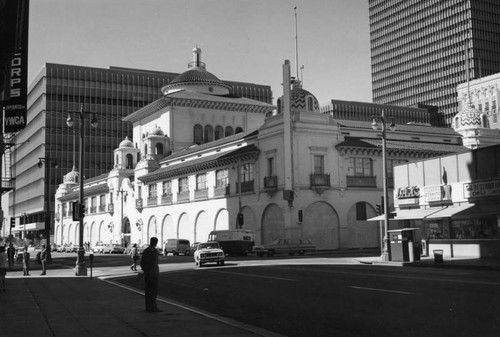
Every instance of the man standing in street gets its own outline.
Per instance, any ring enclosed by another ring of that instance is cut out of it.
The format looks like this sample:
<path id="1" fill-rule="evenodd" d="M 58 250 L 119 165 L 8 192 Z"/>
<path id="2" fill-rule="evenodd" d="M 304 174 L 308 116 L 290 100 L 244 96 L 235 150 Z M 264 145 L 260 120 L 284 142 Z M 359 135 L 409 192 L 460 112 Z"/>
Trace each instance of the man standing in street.
<path id="1" fill-rule="evenodd" d="M 8 247 L 7 250 L 8 263 L 9 269 L 12 269 L 14 264 L 15 258 L 15 250 L 16 250 L 12 243 L 13 242 L 10 242 Z"/>
<path id="2" fill-rule="evenodd" d="M 158 240 L 155 236 L 150 239 L 150 245 L 143 252 L 140 264 L 144 274 L 145 284 L 145 294 L 146 312 L 160 312 L 161 310 L 157 307 L 156 300 L 158 289 L 159 270 L 158 259 L 159 254 L 156 247 Z"/>

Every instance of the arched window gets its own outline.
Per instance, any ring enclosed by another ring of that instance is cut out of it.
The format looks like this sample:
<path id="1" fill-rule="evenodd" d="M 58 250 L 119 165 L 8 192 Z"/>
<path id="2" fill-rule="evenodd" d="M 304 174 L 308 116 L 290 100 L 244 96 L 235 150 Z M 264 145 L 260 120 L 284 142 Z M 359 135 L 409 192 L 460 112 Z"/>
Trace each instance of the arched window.
<path id="1" fill-rule="evenodd" d="M 147 148 L 147 144 L 144 144 L 144 155 L 147 155 L 148 153 Z"/>
<path id="2" fill-rule="evenodd" d="M 126 167 L 128 169 L 133 169 L 133 158 L 132 154 L 127 154 L 126 157 L 126 164 L 127 162 Z"/>
<path id="3" fill-rule="evenodd" d="M 308 98 L 307 96 L 307 111 L 313 111 L 313 98 L 309 96 Z"/>
<path id="4" fill-rule="evenodd" d="M 230 136 L 234 134 L 233 129 L 233 128 L 229 126 L 225 128 L 225 137 L 226 137 Z"/>
<path id="5" fill-rule="evenodd" d="M 235 134 L 237 134 L 243 132 L 243 129 L 241 127 L 237 127 L 235 130 Z"/>
<path id="6" fill-rule="evenodd" d="M 157 155 L 162 155 L 163 153 L 163 145 L 161 143 L 157 143 L 155 147 L 156 152 L 154 153 Z"/>
<path id="7" fill-rule="evenodd" d="M 115 161 L 115 165 L 119 165 L 119 156 L 117 153 Z"/>
<path id="8" fill-rule="evenodd" d="M 204 131 L 204 137 L 205 143 L 206 143 L 210 142 L 214 140 L 214 136 L 213 127 L 210 125 L 206 125 Z"/>
<path id="9" fill-rule="evenodd" d="M 193 142 L 198 145 L 199 145 L 203 143 L 203 128 L 200 124 L 196 124 L 193 129 Z"/>
<path id="10" fill-rule="evenodd" d="M 224 131 L 222 127 L 223 126 L 216 126 L 215 131 L 215 140 L 217 140 L 224 137 Z"/>

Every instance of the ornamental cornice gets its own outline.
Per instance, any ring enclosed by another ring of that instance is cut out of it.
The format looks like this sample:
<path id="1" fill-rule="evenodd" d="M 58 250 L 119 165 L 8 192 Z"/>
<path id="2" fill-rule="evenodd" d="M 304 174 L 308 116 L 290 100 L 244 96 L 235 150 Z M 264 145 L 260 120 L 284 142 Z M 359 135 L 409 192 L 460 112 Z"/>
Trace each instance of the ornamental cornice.
<path id="1" fill-rule="evenodd" d="M 387 155 L 394 158 L 396 157 L 415 158 L 422 159 L 451 154 L 447 151 L 429 151 L 410 149 L 387 149 Z M 337 148 L 341 156 L 382 156 L 382 148 L 376 148 L 356 147 L 342 146 L 344 147 Z"/>
<path id="2" fill-rule="evenodd" d="M 197 108 L 202 109 L 220 110 L 229 111 L 238 111 L 260 113 L 265 113 L 269 112 L 269 107 L 249 104 L 229 102 L 215 101 L 195 99 L 179 98 L 170 98 L 171 104 L 175 107 Z"/>

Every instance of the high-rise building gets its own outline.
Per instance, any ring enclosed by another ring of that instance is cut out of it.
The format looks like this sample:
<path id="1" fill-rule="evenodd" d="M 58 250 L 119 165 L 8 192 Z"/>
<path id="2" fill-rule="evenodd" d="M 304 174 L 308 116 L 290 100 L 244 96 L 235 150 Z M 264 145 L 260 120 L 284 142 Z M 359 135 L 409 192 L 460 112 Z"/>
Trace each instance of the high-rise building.
<path id="1" fill-rule="evenodd" d="M 466 50 L 469 50 L 469 60 L 470 78 L 477 78 L 495 73 L 500 71 L 500 2 L 496 0 L 437 0 L 433 1 L 369 0 L 372 82 L 373 103 L 409 106 L 420 103 L 438 106 L 441 125 L 450 126 L 454 117 L 458 112 L 457 85 L 466 81 Z"/>
<path id="2" fill-rule="evenodd" d="M 84 178 L 91 178 L 109 172 L 113 167 L 113 151 L 126 136 L 132 139 L 132 125 L 122 119 L 128 115 L 159 98 L 162 94 L 160 89 L 177 77 L 180 73 L 174 73 L 113 67 L 108 69 L 47 63 L 29 86 L 27 127 L 15 136 L 11 135 L 7 142 L 11 145 L 6 151 L 4 163 L 9 164 L 2 167 L 2 177 L 5 181 L 12 179 L 13 190 L 9 192 L 8 207 L 3 207 L 11 217 L 16 217 L 16 223 L 26 223 L 25 230 L 41 230 L 45 228 L 45 218 L 47 207 L 53 211 L 54 194 L 64 175 L 79 167 L 78 159 L 79 139 L 78 131 L 80 106 L 84 107 L 84 125 L 85 129 L 84 148 L 85 156 L 83 174 Z M 272 103 L 272 94 L 270 86 L 243 82 L 222 81 L 231 89 L 231 96 L 240 96 L 268 103 Z M 72 110 L 75 123 L 73 129 L 67 126 L 66 119 Z M 89 121 L 94 112 L 98 123 L 97 128 L 92 128 Z M 48 206 L 44 198 L 50 198 Z"/>

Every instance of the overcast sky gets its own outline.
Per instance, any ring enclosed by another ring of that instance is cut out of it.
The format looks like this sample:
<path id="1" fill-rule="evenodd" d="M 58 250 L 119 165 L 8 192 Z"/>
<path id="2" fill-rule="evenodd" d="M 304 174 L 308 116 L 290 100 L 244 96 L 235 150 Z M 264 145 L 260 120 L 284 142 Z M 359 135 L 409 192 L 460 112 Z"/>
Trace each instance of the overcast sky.
<path id="1" fill-rule="evenodd" d="M 298 25 L 299 65 L 303 67 L 303 87 L 313 93 L 322 104 L 332 99 L 371 102 L 371 84 L 368 0 L 122 0 L 30 0 L 29 83 L 46 62 L 106 68 L 113 66 L 172 72 L 184 72 L 192 58 L 192 50 L 196 45 L 202 49 L 202 61 L 206 63 L 207 70 L 221 79 L 271 85 L 274 98 L 282 96 L 282 63 L 287 59 L 291 61 L 292 75 L 296 74 L 295 57 L 295 28 L 293 7 L 297 5 Z"/>

